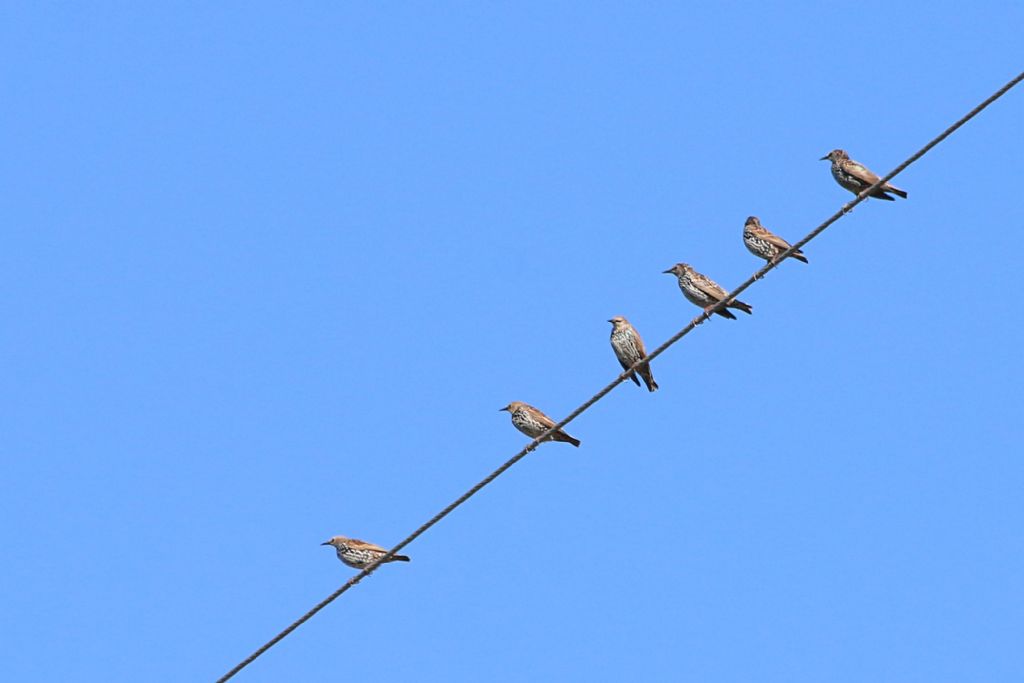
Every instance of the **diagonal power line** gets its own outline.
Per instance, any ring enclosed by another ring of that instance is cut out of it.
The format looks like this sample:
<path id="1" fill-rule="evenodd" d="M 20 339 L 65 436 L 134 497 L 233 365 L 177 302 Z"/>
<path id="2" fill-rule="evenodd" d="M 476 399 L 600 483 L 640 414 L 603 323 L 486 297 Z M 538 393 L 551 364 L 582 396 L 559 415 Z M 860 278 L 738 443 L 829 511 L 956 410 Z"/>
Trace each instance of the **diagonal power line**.
<path id="1" fill-rule="evenodd" d="M 600 400 L 631 375 L 641 365 L 651 361 L 692 331 L 698 325 L 718 311 L 724 310 L 727 304 L 789 256 L 805 245 L 863 201 L 872 193 L 919 159 L 1024 79 L 1023 71 L 954 123 L 870 187 L 862 191 L 853 199 L 772 261 L 763 266 L 740 285 L 730 292 L 727 297 L 700 315 L 645 357 L 633 364 L 554 426 L 535 439 L 495 470 L 424 523 L 375 562 L 364 569 L 218 679 L 215 683 L 224 683 L 327 606 L 464 503 L 535 449 L 543 439 L 572 421 Z"/>

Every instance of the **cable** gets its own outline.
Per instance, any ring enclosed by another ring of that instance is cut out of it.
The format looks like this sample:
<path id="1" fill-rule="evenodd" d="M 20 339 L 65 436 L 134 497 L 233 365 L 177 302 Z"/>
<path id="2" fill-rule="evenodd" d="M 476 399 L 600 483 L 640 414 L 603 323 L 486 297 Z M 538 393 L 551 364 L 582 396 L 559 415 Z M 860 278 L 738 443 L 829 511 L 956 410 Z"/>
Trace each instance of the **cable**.
<path id="1" fill-rule="evenodd" d="M 708 309 L 645 357 L 622 372 L 611 382 L 574 410 L 566 417 L 534 440 L 499 467 L 419 527 L 375 562 L 361 571 L 330 595 L 239 663 L 215 683 L 223 683 L 231 678 L 337 598 L 371 574 L 380 566 L 514 465 L 532 451 L 549 435 L 568 424 L 613 390 L 617 385 L 627 380 L 640 365 L 650 362 L 689 333 L 698 325 L 718 311 L 724 310 L 727 304 L 777 266 L 786 258 L 809 242 L 864 200 L 872 193 L 908 167 L 1024 79 L 1022 72 L 870 187 L 863 190 L 851 201 L 780 255 L 773 261 L 769 262 L 728 294 L 726 298 Z"/>

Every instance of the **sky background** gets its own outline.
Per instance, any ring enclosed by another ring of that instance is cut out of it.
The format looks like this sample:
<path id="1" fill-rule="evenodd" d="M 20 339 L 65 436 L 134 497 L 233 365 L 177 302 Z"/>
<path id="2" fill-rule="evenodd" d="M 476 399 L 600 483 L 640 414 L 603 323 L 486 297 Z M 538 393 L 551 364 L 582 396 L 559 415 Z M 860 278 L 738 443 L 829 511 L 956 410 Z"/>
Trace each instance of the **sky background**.
<path id="1" fill-rule="evenodd" d="M 606 319 L 626 315 L 653 349 L 697 314 L 663 270 L 682 260 L 731 288 L 761 265 L 740 241 L 748 214 L 794 242 L 850 199 L 818 158 L 838 146 L 882 175 L 1023 69 L 1020 2 L 930 3 L 401 3 L 10 3 L 0 6 L 2 236 L 0 263 L 2 619 L 4 678 L 13 681 L 213 681 L 353 575 L 321 542 L 339 533 L 391 546 L 526 444 L 498 407 L 523 399 L 559 419 L 617 375 Z M 1024 91 L 1019 87 L 897 178 L 909 200 L 864 203 L 805 248 L 810 265 L 790 261 L 744 294 L 755 314 L 705 324 L 654 363 L 657 394 L 624 384 L 567 428 L 584 445 L 546 444 L 408 548 L 412 563 L 384 567 L 242 671 L 236 681 L 714 680 L 718 682 L 1019 680 L 1024 673 L 1024 459 L 1020 193 Z"/>

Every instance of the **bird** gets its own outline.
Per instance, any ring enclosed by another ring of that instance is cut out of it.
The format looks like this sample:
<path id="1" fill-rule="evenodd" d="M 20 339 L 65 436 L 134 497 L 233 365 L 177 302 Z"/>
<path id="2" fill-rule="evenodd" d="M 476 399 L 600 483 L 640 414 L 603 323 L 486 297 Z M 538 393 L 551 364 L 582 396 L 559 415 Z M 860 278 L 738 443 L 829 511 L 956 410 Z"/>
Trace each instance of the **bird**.
<path id="1" fill-rule="evenodd" d="M 517 401 L 513 401 L 498 411 L 506 411 L 510 413 L 512 424 L 521 432 L 532 438 L 536 438 L 555 425 L 554 421 L 541 411 L 531 405 Z M 569 435 L 563 429 L 558 429 L 543 440 L 550 441 L 567 442 L 578 448 L 581 441 Z"/>
<path id="2" fill-rule="evenodd" d="M 617 358 L 624 370 L 629 368 L 638 361 L 646 357 L 645 347 L 639 334 L 629 321 L 620 315 L 608 320 L 612 325 L 610 343 Z M 659 388 L 653 377 L 649 363 L 645 363 L 629 374 L 631 380 L 640 387 L 640 382 L 637 376 L 639 374 L 642 378 L 649 392 L 654 392 Z"/>
<path id="3" fill-rule="evenodd" d="M 757 216 L 749 216 L 746 220 L 743 231 L 743 241 L 748 250 L 756 256 L 772 263 L 783 252 L 791 247 L 788 242 L 762 226 Z M 789 256 L 805 263 L 809 263 L 802 251 L 796 250 Z"/>
<path id="4" fill-rule="evenodd" d="M 341 562 L 350 567 L 363 570 L 388 552 L 386 549 L 372 543 L 339 535 L 331 538 L 320 545 L 334 546 L 337 556 Z M 395 554 L 386 561 L 389 562 L 401 561 L 410 562 L 409 556 Z"/>
<path id="5" fill-rule="evenodd" d="M 845 189 L 856 195 L 879 181 L 880 177 L 858 162 L 849 158 L 847 152 L 841 149 L 835 149 L 819 160 L 829 160 L 831 164 L 831 172 L 837 183 Z M 869 196 L 889 201 L 895 201 L 890 192 L 902 198 L 907 198 L 907 192 L 888 183 L 886 183 L 873 192 Z"/>
<path id="6" fill-rule="evenodd" d="M 694 270 L 690 265 L 683 263 L 678 263 L 671 268 L 662 272 L 677 275 L 679 287 L 685 297 L 692 303 L 703 308 L 706 314 L 715 305 L 726 298 L 728 294 L 723 288 L 706 276 Z M 752 315 L 752 306 L 736 299 L 727 304 L 727 308 L 734 308 Z M 717 314 L 730 319 L 736 319 L 736 316 L 726 309 L 716 310 Z"/>

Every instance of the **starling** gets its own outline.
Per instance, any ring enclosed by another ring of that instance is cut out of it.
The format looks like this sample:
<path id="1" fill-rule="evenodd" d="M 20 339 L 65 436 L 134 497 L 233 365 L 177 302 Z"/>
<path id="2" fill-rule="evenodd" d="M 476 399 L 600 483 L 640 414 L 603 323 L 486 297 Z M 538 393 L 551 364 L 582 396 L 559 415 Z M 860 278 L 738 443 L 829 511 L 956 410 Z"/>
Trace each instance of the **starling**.
<path id="1" fill-rule="evenodd" d="M 837 183 L 845 189 L 856 195 L 877 182 L 880 178 L 866 167 L 850 158 L 843 149 L 835 149 L 820 160 L 831 160 L 831 172 Z M 886 183 L 868 196 L 890 201 L 895 199 L 887 192 L 891 192 L 902 198 L 907 198 L 906 192 L 890 184 Z"/>
<path id="2" fill-rule="evenodd" d="M 744 243 L 750 252 L 756 256 L 772 263 L 782 252 L 792 247 L 789 243 L 763 227 L 757 216 L 751 216 L 746 219 L 743 232 Z M 807 259 L 799 249 L 789 256 L 802 262 L 808 263 Z"/>
<path id="3" fill-rule="evenodd" d="M 670 269 L 662 272 L 677 275 L 680 290 L 690 302 L 703 308 L 707 314 L 709 309 L 727 297 L 728 293 L 720 286 L 709 278 L 695 271 L 690 265 L 683 263 L 678 263 Z M 752 315 L 752 306 L 738 300 L 734 300 L 727 304 L 727 308 L 734 308 Z M 726 309 L 716 310 L 717 314 L 730 319 L 736 319 L 736 316 Z"/>
<path id="4" fill-rule="evenodd" d="M 520 401 L 514 401 L 499 410 L 510 412 L 512 424 L 521 432 L 532 438 L 536 438 L 556 424 L 542 412 L 534 407 Z M 574 447 L 579 447 L 580 441 L 569 435 L 560 428 L 547 437 L 544 441 L 557 441 L 571 443 Z"/>
<path id="5" fill-rule="evenodd" d="M 620 316 L 608 320 L 613 325 L 610 337 L 611 346 L 624 371 L 638 361 L 646 357 L 646 353 L 642 339 L 638 333 L 628 320 Z M 657 390 L 658 386 L 654 379 L 649 364 L 645 363 L 629 374 L 633 382 L 640 386 L 637 374 L 642 378 L 649 392 Z"/>
<path id="6" fill-rule="evenodd" d="M 337 556 L 341 562 L 350 567 L 362 570 L 387 553 L 387 549 L 367 542 L 342 536 L 335 536 L 321 544 L 335 547 Z M 387 562 L 401 561 L 406 562 L 410 561 L 410 557 L 403 555 L 393 555 Z"/>

